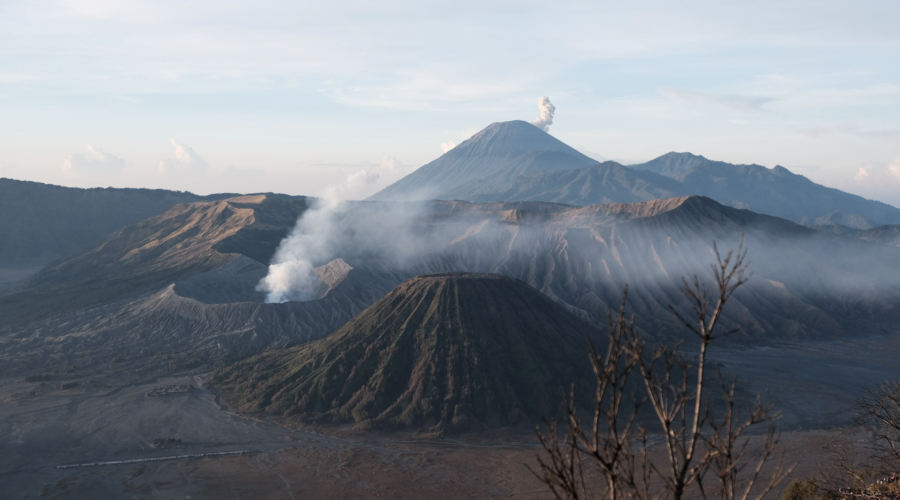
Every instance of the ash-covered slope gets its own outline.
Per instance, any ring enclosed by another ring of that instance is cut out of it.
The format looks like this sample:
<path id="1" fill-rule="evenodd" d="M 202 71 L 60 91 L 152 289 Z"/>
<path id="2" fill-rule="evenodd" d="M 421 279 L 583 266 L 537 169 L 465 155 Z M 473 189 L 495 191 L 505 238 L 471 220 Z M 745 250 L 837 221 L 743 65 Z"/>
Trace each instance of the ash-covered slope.
<path id="1" fill-rule="evenodd" d="M 122 231 L 121 237 L 59 267 L 60 271 L 0 297 L 3 315 L 18 315 L 21 320 L 0 329 L 0 371 L 43 370 L 43 363 L 87 365 L 116 357 L 152 367 L 156 356 L 174 350 L 210 362 L 220 356 L 246 356 L 271 346 L 319 339 L 336 329 L 397 285 L 414 276 L 445 272 L 497 273 L 522 280 L 575 315 L 593 324 L 603 324 L 608 307 L 618 305 L 623 286 L 629 285 L 639 327 L 652 336 L 668 339 L 683 332 L 669 309 L 670 305 L 688 316 L 690 306 L 680 293 L 682 276 L 709 279 L 714 239 L 722 250 L 736 247 L 743 234 L 754 276 L 729 303 L 722 323 L 745 328 L 729 340 L 750 344 L 841 338 L 897 332 L 900 316 L 900 252 L 898 248 L 813 230 L 786 220 L 721 205 L 708 198 L 693 196 L 648 202 L 598 205 L 582 208 L 543 202 L 476 204 L 448 201 L 407 203 L 361 202 L 348 204 L 322 235 L 364 235 L 364 239 L 330 240 L 329 253 L 318 256 L 313 300 L 267 305 L 255 286 L 266 271 L 264 263 L 293 225 L 299 207 L 269 198 L 193 204 L 182 215 Z M 94 284 L 122 286 L 119 297 Z M 357 231 L 360 223 L 378 230 Z M 92 304 L 77 309 L 77 300 Z M 32 306 L 26 294 L 38 298 Z M 73 307 L 63 315 L 59 307 Z"/>
<path id="2" fill-rule="evenodd" d="M 352 270 L 341 260 L 327 264 L 320 269 L 322 276 L 336 275 L 340 278 L 327 283 L 317 300 L 276 304 L 264 303 L 255 286 L 266 273 L 268 267 L 240 254 L 221 267 L 166 286 L 158 291 L 70 313 L 60 317 L 37 321 L 0 330 L 0 375 L 40 373 L 67 366 L 92 367 L 107 366 L 111 359 L 128 367 L 129 373 L 144 377 L 228 359 L 238 359 L 258 353 L 266 349 L 316 340 L 333 331 L 389 291 L 397 280 L 363 270 Z"/>
<path id="3" fill-rule="evenodd" d="M 263 195 L 257 195 L 210 202 L 177 205 L 163 214 L 117 231 L 92 248 L 68 259 L 52 264 L 33 277 L 0 293 L 0 326 L 24 322 L 38 318 L 51 317 L 159 290 L 177 281 L 220 267 L 241 254 L 267 265 L 278 244 L 308 205 L 306 200 L 286 200 Z"/>
<path id="4" fill-rule="evenodd" d="M 483 183 L 476 181 L 449 192 L 450 197 L 485 203 L 499 200 L 512 201 L 546 201 L 580 206 L 611 203 L 628 203 L 671 198 L 686 195 L 686 190 L 679 182 L 651 172 L 634 171 L 611 160 L 598 165 L 568 170 L 534 172 L 517 176 L 503 183 Z"/>
<path id="5" fill-rule="evenodd" d="M 44 264 L 86 249 L 114 231 L 165 212 L 177 204 L 231 198 L 236 194 L 220 194 L 201 196 L 190 193 L 166 190 L 103 188 L 81 189 L 4 178 L 0 178 L 0 266 Z"/>
<path id="6" fill-rule="evenodd" d="M 492 124 L 432 162 L 424 166 L 369 198 L 371 200 L 398 200 L 453 199 L 463 186 L 471 185 L 492 186 L 496 184 L 506 182 L 516 176 L 530 172 L 573 169 L 598 163 L 526 121 L 509 121 Z M 459 199 L 471 199 L 465 195 Z"/>
<path id="7" fill-rule="evenodd" d="M 225 390 L 224 399 L 241 410 L 294 417 L 307 421 L 337 424 L 351 422 L 368 427 L 409 428 L 439 431 L 465 430 L 525 423 L 556 414 L 568 385 L 575 383 L 577 394 L 589 390 L 593 376 L 586 352 L 587 337 L 598 343 L 597 330 L 521 281 L 497 275 L 456 273 L 421 276 L 406 281 L 330 336 L 311 345 L 291 349 L 270 351 L 213 374 L 212 383 Z"/>

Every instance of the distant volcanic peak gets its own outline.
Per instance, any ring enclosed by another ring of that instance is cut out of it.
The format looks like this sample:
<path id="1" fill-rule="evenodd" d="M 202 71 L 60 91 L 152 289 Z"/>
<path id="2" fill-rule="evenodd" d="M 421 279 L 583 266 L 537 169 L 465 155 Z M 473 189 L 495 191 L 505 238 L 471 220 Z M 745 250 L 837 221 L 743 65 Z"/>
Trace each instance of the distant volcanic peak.
<path id="1" fill-rule="evenodd" d="M 598 338 L 596 330 L 523 282 L 495 274 L 443 273 L 419 276 L 406 281 L 333 334 L 311 347 L 294 349 L 288 362 L 283 352 L 268 353 L 216 374 L 213 379 L 237 398 L 236 405 L 249 410 L 255 409 L 326 423 L 355 422 L 364 426 L 449 431 L 527 423 L 557 413 L 565 387 L 574 382 L 580 390 L 588 390 L 591 374 L 584 337 Z M 253 389 L 247 390 L 247 377 L 254 377 Z M 264 381 L 253 373 L 270 373 Z"/>
<path id="2" fill-rule="evenodd" d="M 592 163 L 596 162 L 539 128 L 525 121 L 516 120 L 504 122 L 495 122 L 465 141 L 460 145 L 469 148 L 474 148 L 485 153 L 516 155 L 538 151 L 559 151 L 579 157 L 583 157 Z M 459 146 L 453 150 L 460 149 L 460 153 L 464 151 Z"/>
<path id="3" fill-rule="evenodd" d="M 476 186 L 482 188 L 501 184 L 518 175 L 530 172 L 580 168 L 596 164 L 597 162 L 528 122 L 518 120 L 514 121 L 493 123 L 443 155 L 369 198 L 375 200 L 469 199 L 466 186 Z M 464 193 L 457 195 L 456 191 L 461 189 Z"/>

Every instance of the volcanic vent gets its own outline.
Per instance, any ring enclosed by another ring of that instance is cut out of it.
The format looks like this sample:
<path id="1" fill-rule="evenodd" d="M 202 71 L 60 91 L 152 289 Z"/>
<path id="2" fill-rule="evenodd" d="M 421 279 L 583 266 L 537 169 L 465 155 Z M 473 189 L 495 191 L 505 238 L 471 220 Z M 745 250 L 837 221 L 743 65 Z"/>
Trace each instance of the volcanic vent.
<path id="1" fill-rule="evenodd" d="M 597 330 L 521 281 L 493 274 L 454 273 L 419 276 L 403 283 L 326 339 L 300 347 L 267 352 L 214 374 L 212 381 L 224 390 L 224 399 L 238 409 L 296 418 L 302 421 L 334 424 L 355 423 L 362 428 L 411 428 L 427 431 L 462 431 L 521 424 L 557 414 L 565 390 L 574 382 L 579 393 L 590 389 L 593 377 L 587 353 L 587 336 L 597 340 Z"/>

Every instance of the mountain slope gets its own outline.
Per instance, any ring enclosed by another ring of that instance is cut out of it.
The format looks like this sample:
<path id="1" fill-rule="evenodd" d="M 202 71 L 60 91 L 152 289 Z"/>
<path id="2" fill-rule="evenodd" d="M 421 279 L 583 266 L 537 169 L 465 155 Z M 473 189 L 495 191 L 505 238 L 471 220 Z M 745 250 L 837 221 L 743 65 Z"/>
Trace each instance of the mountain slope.
<path id="1" fill-rule="evenodd" d="M 565 170 L 591 165 L 597 162 L 558 140 L 542 130 L 524 121 L 509 121 L 492 124 L 432 162 L 424 166 L 369 198 L 371 200 L 393 200 L 444 199 L 459 186 L 477 181 L 488 183 L 504 182 L 517 175 L 536 171 Z"/>
<path id="2" fill-rule="evenodd" d="M 226 390 L 225 400 L 242 409 L 335 424 L 349 422 L 375 427 L 420 428 L 439 431 L 464 430 L 485 426 L 512 425 L 556 414 L 569 383 L 576 383 L 578 393 L 588 390 L 593 376 L 586 352 L 586 337 L 598 340 L 597 331 L 524 283 L 497 275 L 463 274 L 442 274 L 417 277 L 405 282 L 328 337 L 312 345 L 281 351 L 271 351 L 215 373 L 210 381 Z"/>
<path id="3" fill-rule="evenodd" d="M 829 221 L 829 223 L 817 226 L 816 230 L 849 237 L 896 247 L 900 246 L 900 225 L 885 225 L 876 227 L 869 229 L 857 229 Z"/>
<path id="4" fill-rule="evenodd" d="M 733 165 L 686 153 L 669 153 L 646 163 L 625 167 L 612 161 L 600 164 L 530 124 L 520 121 L 494 123 L 447 153 L 372 196 L 371 200 L 455 199 L 483 203 L 506 201 L 548 201 L 584 206 L 605 203 L 624 203 L 691 195 L 707 196 L 725 205 L 783 218 L 811 227 L 833 222 L 862 229 L 889 224 L 900 224 L 900 209 L 817 184 L 780 166 L 770 169 L 757 165 Z"/>
<path id="5" fill-rule="evenodd" d="M 255 286 L 268 270 L 265 264 L 304 207 L 268 197 L 193 204 L 121 232 L 100 246 L 53 267 L 54 273 L 39 276 L 0 296 L 0 318 L 15 319 L 0 329 L 0 369 L 17 373 L 63 360 L 83 366 L 120 356 L 153 371 L 157 354 L 173 350 L 210 361 L 220 356 L 246 356 L 271 346 L 317 340 L 332 332 L 402 282 L 416 275 L 450 272 L 496 273 L 523 281 L 575 315 L 595 325 L 604 323 L 608 306 L 616 307 L 627 283 L 638 326 L 650 336 L 665 340 L 685 333 L 669 310 L 670 305 L 686 316 L 691 308 L 680 292 L 682 276 L 709 280 L 714 239 L 721 250 L 735 248 L 743 235 L 754 276 L 732 299 L 722 318 L 724 327 L 744 327 L 726 342 L 769 345 L 779 342 L 854 338 L 865 335 L 897 333 L 900 318 L 900 249 L 809 229 L 786 220 L 721 205 L 708 198 L 693 196 L 648 202 L 598 205 L 581 208 L 544 202 L 477 204 L 458 201 L 403 203 L 350 202 L 326 233 L 359 236 L 333 244 L 311 264 L 317 267 L 313 300 L 266 304 Z M 357 231 L 360 221 L 376 231 Z"/>
<path id="6" fill-rule="evenodd" d="M 89 189 L 71 188 L 41 183 L 0 178 L 0 266 L 42 264 L 81 251 L 117 230 L 167 211 L 176 204 L 233 197 L 234 193 L 199 196 L 188 192 L 142 189 L 95 188 Z"/>
<path id="7" fill-rule="evenodd" d="M 794 174 L 784 167 L 777 166 L 771 169 L 757 165 L 736 165 L 711 160 L 688 153 L 669 153 L 647 163 L 629 166 L 633 169 L 652 172 L 672 178 L 682 184 L 684 193 L 708 196 L 723 204 L 776 216 L 809 226 L 820 224 L 837 212 L 844 217 L 842 222 L 864 230 L 879 225 L 900 223 L 900 210 L 889 205 L 814 183 L 806 177 Z"/>
<path id="8" fill-rule="evenodd" d="M 0 327 L 32 318 L 54 316 L 158 290 L 175 282 L 222 266 L 241 253 L 265 264 L 297 218 L 308 206 L 305 200 L 285 200 L 263 195 L 257 195 L 226 200 L 177 205 L 165 213 L 115 232 L 95 247 L 71 258 L 52 264 L 31 278 L 0 293 Z"/>
<path id="9" fill-rule="evenodd" d="M 685 195 L 684 188 L 677 181 L 649 172 L 638 172 L 611 161 L 589 167 L 558 171 L 546 171 L 524 174 L 502 183 L 484 183 L 477 181 L 464 185 L 448 193 L 449 197 L 470 200 L 474 202 L 511 201 L 545 201 L 575 205 L 589 205 L 609 203 L 627 203 L 670 198 Z"/>

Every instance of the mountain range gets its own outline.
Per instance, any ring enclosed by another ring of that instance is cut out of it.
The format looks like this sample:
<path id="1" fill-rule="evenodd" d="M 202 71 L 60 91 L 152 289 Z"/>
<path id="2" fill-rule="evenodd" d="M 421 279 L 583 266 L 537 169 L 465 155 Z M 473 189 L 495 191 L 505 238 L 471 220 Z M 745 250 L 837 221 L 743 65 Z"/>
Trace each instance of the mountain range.
<path id="1" fill-rule="evenodd" d="M 483 203 L 502 201 L 546 201 L 585 206 L 594 204 L 632 202 L 693 195 L 707 196 L 725 205 L 783 218 L 810 227 L 831 223 L 862 229 L 891 224 L 900 224 L 900 209 L 881 203 L 817 184 L 780 166 L 769 169 L 759 165 L 734 165 L 687 153 L 669 153 L 646 163 L 626 166 L 610 161 L 599 163 L 553 137 L 548 133 L 524 121 L 494 123 L 438 158 L 372 196 L 371 200 L 455 199 Z"/>
<path id="2" fill-rule="evenodd" d="M 608 307 L 617 305 L 623 286 L 630 286 L 639 327 L 657 339 L 683 333 L 668 306 L 686 314 L 690 306 L 679 293 L 682 277 L 709 275 L 714 239 L 722 250 L 735 248 L 743 236 L 755 277 L 734 298 L 722 321 L 724 326 L 744 326 L 732 341 L 756 345 L 782 341 L 823 340 L 894 332 L 900 319 L 900 248 L 810 229 L 782 219 L 722 205 L 708 198 L 694 196 L 638 203 L 597 205 L 583 208 L 540 202 L 481 204 L 445 200 L 403 205 L 416 214 L 408 223 L 419 240 L 415 254 L 396 259 L 389 233 L 379 254 L 357 245 L 341 246 L 315 263 L 319 289 L 313 300 L 267 303 L 257 288 L 282 237 L 294 227 L 294 219 L 309 209 L 305 202 L 262 195 L 176 206 L 167 213 L 114 233 L 100 244 L 0 293 L 0 360 L 6 373 L 24 373 L 52 360 L 92 365 L 113 358 L 125 359 L 136 369 L 158 370 L 157 355 L 176 352 L 187 361 L 207 363 L 219 358 L 238 359 L 270 348 L 324 338 L 407 279 L 420 275 L 447 272 L 496 273 L 523 281 L 581 319 L 595 325 L 603 324 Z M 386 224 L 396 206 L 390 203 L 349 202 L 342 220 L 383 220 Z M 397 245 L 415 243 L 407 233 Z"/>
<path id="3" fill-rule="evenodd" d="M 236 193 L 201 196 L 186 192 L 162 190 L 117 188 L 103 188 L 81 189 L 4 178 L 0 178 L 0 249 L 0 266 L 43 264 L 88 248 L 114 231 L 162 213 L 178 204 L 235 197 Z"/>
<path id="4" fill-rule="evenodd" d="M 524 121 L 495 124 L 370 199 L 333 206 L 308 198 L 269 194 L 197 198 L 192 194 L 141 190 L 80 190 L 2 180 L 0 186 L 15 193 L 0 200 L 14 212 L 0 212 L 11 239 L 0 254 L 13 264 L 57 259 L 34 275 L 0 291 L 0 375 L 37 376 L 51 369 L 112 370 L 123 380 L 144 380 L 178 370 L 220 370 L 216 378 L 237 408 L 317 422 L 440 430 L 478 429 L 532 420 L 559 402 L 550 396 L 563 380 L 584 380 L 575 340 L 604 325 L 609 307 L 617 307 L 627 285 L 638 328 L 656 342 L 687 336 L 671 309 L 686 317 L 692 306 L 681 293 L 684 277 L 708 281 L 715 257 L 744 245 L 754 277 L 733 296 L 721 319 L 722 328 L 742 327 L 727 341 L 734 349 L 795 343 L 846 340 L 897 332 L 900 321 L 900 210 L 819 185 L 780 167 L 726 164 L 675 152 L 641 165 L 598 163 Z M 293 258 L 305 258 L 304 293 L 278 303 L 260 286 L 273 267 Z M 134 197 L 133 211 L 108 216 Z M 548 382 L 518 384 L 533 372 Z M 65 240 L 83 224 L 87 229 L 80 239 Z M 525 386 L 537 388 L 534 401 L 525 393 Z"/>

